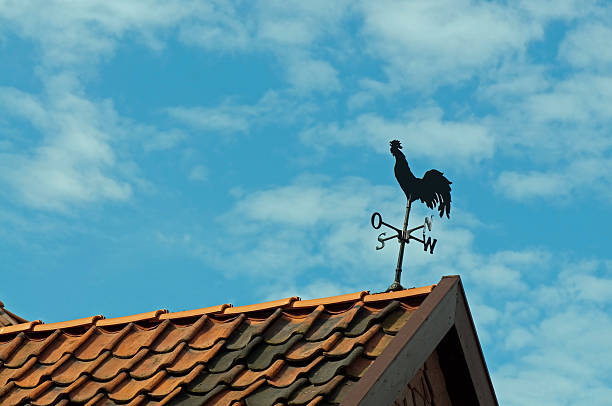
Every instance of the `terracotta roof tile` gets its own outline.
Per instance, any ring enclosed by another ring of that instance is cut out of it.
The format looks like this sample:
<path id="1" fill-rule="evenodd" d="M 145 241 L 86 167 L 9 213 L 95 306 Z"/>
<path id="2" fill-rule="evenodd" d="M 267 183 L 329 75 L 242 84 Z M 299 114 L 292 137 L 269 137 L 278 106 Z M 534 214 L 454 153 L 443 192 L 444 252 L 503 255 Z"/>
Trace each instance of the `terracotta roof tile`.
<path id="1" fill-rule="evenodd" d="M 235 314 L 252 312 L 280 308 L 289 306 L 293 302 L 300 299 L 297 296 L 288 298 L 267 302 L 257 304 L 234 307 L 227 308 L 224 313 L 227 314 Z"/>
<path id="2" fill-rule="evenodd" d="M 32 327 L 38 324 L 42 323 L 42 321 L 40 320 L 34 320 L 36 321 L 32 321 L 24 323 L 0 327 L 0 334 L 6 334 L 23 331 L 28 331 L 32 329 Z"/>
<path id="3" fill-rule="evenodd" d="M 98 320 L 104 319 L 103 315 L 98 315 L 75 320 L 46 324 L 40 324 L 33 326 L 32 331 L 38 332 L 43 331 L 50 331 L 60 329 L 73 327 L 78 326 L 80 327 L 94 324 Z"/>
<path id="4" fill-rule="evenodd" d="M 354 293 L 341 295 L 318 299 L 304 300 L 293 302 L 291 305 L 292 308 L 300 308 L 313 307 L 321 305 L 337 304 L 361 301 L 365 296 L 369 294 L 369 291 L 362 291 Z"/>
<path id="5" fill-rule="evenodd" d="M 406 323 L 433 287 L 426 287 L 390 293 L 370 294 L 366 291 L 326 298 L 302 301 L 295 297 L 253 305 L 236 307 L 224 305 L 171 313 L 161 310 L 131 316 L 108 319 L 96 316 L 65 322 L 46 324 L 32 322 L 0 327 L 0 404 L 22 404 L 43 405 L 72 404 L 109 405 L 119 404 L 142 405 L 182 404 L 247 405 L 321 405 L 338 404 L 353 384 L 358 381 Z"/>
<path id="6" fill-rule="evenodd" d="M 231 304 L 224 304 L 200 309 L 182 311 L 166 313 L 160 315 L 159 318 L 160 320 L 167 319 L 183 318 L 188 317 L 199 316 L 207 314 L 221 313 L 227 308 L 231 307 Z"/>
<path id="7" fill-rule="evenodd" d="M 129 323 L 148 320 L 154 320 L 158 319 L 160 315 L 169 312 L 165 309 L 162 309 L 153 311 L 139 314 L 127 316 L 105 319 L 100 320 L 96 322 L 96 326 L 105 326 L 117 324 Z"/>
<path id="8" fill-rule="evenodd" d="M 429 286 L 421 287 L 389 292 L 373 294 L 365 296 L 363 300 L 366 303 L 380 301 L 385 301 L 404 298 L 417 296 L 422 295 L 426 295 L 430 293 L 436 285 L 431 285 Z"/>
<path id="9" fill-rule="evenodd" d="M 324 361 L 325 357 L 321 356 L 315 358 L 307 364 L 303 365 L 299 364 L 295 365 L 287 363 L 283 363 L 283 367 L 273 379 L 268 380 L 268 382 L 271 386 L 278 387 L 283 387 L 288 386 L 299 377 L 307 375 L 311 370 Z"/>

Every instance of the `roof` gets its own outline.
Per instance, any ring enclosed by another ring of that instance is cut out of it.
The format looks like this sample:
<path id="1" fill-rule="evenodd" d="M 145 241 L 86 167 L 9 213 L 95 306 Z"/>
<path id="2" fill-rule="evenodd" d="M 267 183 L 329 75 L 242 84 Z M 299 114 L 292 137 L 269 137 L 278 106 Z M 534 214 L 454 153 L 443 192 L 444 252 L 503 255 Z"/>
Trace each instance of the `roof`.
<path id="1" fill-rule="evenodd" d="M 15 314 L 4 308 L 4 303 L 0 301 L 0 327 L 3 327 L 27 322 L 28 321 Z"/>
<path id="2" fill-rule="evenodd" d="M 371 295 L 368 291 L 314 300 L 301 300 L 295 297 L 254 305 L 235 307 L 228 305 L 170 313 L 164 310 L 110 319 L 98 316 L 57 323 L 26 322 L 0 328 L 0 404 L 24 404 L 41 405 L 74 403 L 89 404 L 170 404 L 261 405 L 289 404 L 294 405 L 339 404 L 389 346 L 434 289 L 434 286 Z"/>

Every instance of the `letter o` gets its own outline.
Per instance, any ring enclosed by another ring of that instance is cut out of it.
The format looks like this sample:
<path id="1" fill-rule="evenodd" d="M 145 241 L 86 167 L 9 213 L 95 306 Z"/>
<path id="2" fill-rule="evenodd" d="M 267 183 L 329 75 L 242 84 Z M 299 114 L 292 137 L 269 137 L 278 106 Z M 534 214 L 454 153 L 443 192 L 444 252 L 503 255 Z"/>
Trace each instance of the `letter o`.
<path id="1" fill-rule="evenodd" d="M 378 229 L 381 227 L 382 223 L 382 218 L 380 214 L 381 213 L 376 212 L 372 214 L 371 221 L 372 226 L 376 229 Z"/>

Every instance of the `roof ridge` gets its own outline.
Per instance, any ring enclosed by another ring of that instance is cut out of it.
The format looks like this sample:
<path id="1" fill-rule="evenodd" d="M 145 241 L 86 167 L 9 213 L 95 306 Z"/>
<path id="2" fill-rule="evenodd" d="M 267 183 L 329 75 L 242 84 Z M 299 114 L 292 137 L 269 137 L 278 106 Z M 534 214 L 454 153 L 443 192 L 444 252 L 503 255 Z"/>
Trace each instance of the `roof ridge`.
<path id="1" fill-rule="evenodd" d="M 313 307 L 362 301 L 364 304 L 382 301 L 387 301 L 415 296 L 427 295 L 434 289 L 436 285 L 427 286 L 391 292 L 377 293 L 372 294 L 368 291 L 364 291 L 315 299 L 302 300 L 296 296 L 273 301 L 235 307 L 231 304 L 223 304 L 199 309 L 171 312 L 165 309 L 161 309 L 143 313 L 105 319 L 104 315 L 96 315 L 78 319 L 45 324 L 40 320 L 30 321 L 0 328 L 0 335 L 29 331 L 38 332 L 77 327 L 94 326 L 104 327 L 142 321 L 160 321 L 213 314 L 218 315 L 232 315 L 277 309 L 301 309 Z"/>

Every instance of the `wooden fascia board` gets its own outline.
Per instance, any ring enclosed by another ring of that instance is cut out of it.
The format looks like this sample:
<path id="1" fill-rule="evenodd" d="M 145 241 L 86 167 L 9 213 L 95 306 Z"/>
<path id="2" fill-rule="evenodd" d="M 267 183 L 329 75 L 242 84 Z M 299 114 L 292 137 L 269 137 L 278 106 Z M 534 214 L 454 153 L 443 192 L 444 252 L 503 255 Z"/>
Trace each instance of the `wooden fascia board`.
<path id="1" fill-rule="evenodd" d="M 391 405 L 401 394 L 407 384 L 438 345 L 441 340 L 455 323 L 455 312 L 460 288 L 458 276 L 445 276 L 422 303 L 406 325 L 400 329 L 396 336 L 342 401 L 341 406 L 370 406 Z"/>
<path id="2" fill-rule="evenodd" d="M 495 393 L 482 350 L 476 332 L 474 324 L 461 281 L 459 281 L 458 288 L 459 292 L 456 298 L 455 325 L 461 346 L 468 368 L 474 389 L 481 406 L 498 406 L 498 402 Z"/>

